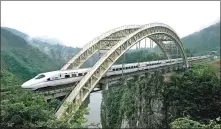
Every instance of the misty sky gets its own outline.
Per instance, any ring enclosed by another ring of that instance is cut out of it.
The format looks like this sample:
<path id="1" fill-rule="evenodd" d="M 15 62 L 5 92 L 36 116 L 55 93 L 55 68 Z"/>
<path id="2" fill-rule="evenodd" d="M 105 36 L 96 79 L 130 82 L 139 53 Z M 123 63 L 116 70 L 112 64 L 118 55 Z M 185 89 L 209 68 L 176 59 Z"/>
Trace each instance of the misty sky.
<path id="1" fill-rule="evenodd" d="M 163 2 L 157 1 L 90 1 L 63 1 L 65 2 L 57 1 L 46 1 L 48 2 L 40 1 L 1 1 L 1 26 L 14 28 L 31 36 L 46 36 L 58 39 L 68 46 L 81 47 L 90 41 L 94 38 L 111 29 L 125 25 L 136 24 L 142 25 L 154 22 L 161 22 L 169 25 L 177 32 L 180 37 L 183 37 L 201 29 L 220 20 L 220 1 L 196 1 L 198 2 L 186 1 L 182 2 L 178 1 Z"/>

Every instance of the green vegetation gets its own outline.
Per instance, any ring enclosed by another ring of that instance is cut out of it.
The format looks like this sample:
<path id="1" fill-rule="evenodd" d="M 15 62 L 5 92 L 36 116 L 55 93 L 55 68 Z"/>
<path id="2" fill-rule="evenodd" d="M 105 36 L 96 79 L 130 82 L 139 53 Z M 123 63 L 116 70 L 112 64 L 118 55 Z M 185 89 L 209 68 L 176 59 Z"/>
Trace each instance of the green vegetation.
<path id="1" fill-rule="evenodd" d="M 24 39 L 27 35 L 19 32 L 19 31 L 8 28 L 1 28 L 1 100 L 1 120 L 0 127 L 26 128 L 44 127 L 57 128 L 68 128 L 73 127 L 77 128 L 82 127 L 82 123 L 86 121 L 83 115 L 88 111 L 84 108 L 81 108 L 71 120 L 68 124 L 67 121 L 59 121 L 54 117 L 55 110 L 60 103 L 61 102 L 57 100 L 53 100 L 48 103 L 44 100 L 43 96 L 37 94 L 33 92 L 21 89 L 20 85 L 25 81 L 33 77 L 42 72 L 45 72 L 60 69 L 63 64 L 64 64 L 64 60 L 57 60 L 51 57 L 42 51 L 41 48 L 37 48 L 31 45 Z"/>
<path id="2" fill-rule="evenodd" d="M 196 32 L 181 39 L 182 42 L 185 49 L 189 49 L 192 54 L 195 55 L 204 55 L 210 53 L 210 51 L 217 51 L 216 55 L 220 55 L 219 50 L 220 52 L 220 22 L 217 23 L 199 31 L 200 32 Z"/>
<path id="3" fill-rule="evenodd" d="M 20 85 L 21 84 L 21 80 L 16 77 L 15 75 L 4 69 L 2 69 L 1 72 L 1 87 L 8 86 L 6 87 L 11 86 Z"/>
<path id="4" fill-rule="evenodd" d="M 2 69 L 4 69 L 12 73 L 17 77 L 23 81 L 31 78 L 37 75 L 38 73 L 43 72 L 59 69 L 61 66 L 61 62 L 59 62 L 55 60 L 53 60 L 45 54 L 40 51 L 39 49 L 35 48 L 30 45 L 22 38 L 5 29 L 1 28 L 1 57 Z"/>
<path id="5" fill-rule="evenodd" d="M 151 110 L 157 107 L 158 103 L 162 103 L 159 101 L 162 99 L 162 95 L 160 94 L 163 86 L 163 77 L 157 73 L 145 77 L 140 80 L 136 76 L 134 81 L 128 81 L 127 83 L 123 83 L 124 81 L 115 88 L 111 88 L 107 91 L 103 91 L 103 102 L 101 106 L 101 115 L 102 127 L 105 128 L 120 128 L 122 124 L 123 119 L 124 120 L 128 121 L 129 127 L 132 128 L 141 128 L 139 127 L 146 128 L 158 128 L 163 127 L 161 122 L 163 117 L 161 116 L 155 116 L 155 113 L 160 113 L 156 111 Z M 139 125 L 137 127 L 137 121 L 139 121 Z"/>
<path id="6" fill-rule="evenodd" d="M 176 113 L 175 117 L 178 116 L 184 116 L 188 115 L 195 120 L 199 120 L 204 122 L 208 122 L 208 120 L 217 118 L 217 117 L 221 116 L 221 104 L 219 91 L 220 87 L 220 81 L 216 74 L 215 68 L 210 66 L 204 65 L 193 65 L 193 68 L 189 71 L 185 73 L 183 73 L 177 74 L 171 77 L 171 82 L 166 85 L 164 95 L 167 106 L 170 106 L 176 108 Z"/>
<path id="7" fill-rule="evenodd" d="M 164 55 L 158 55 L 157 53 L 148 51 L 149 50 L 142 49 L 140 50 L 134 51 L 126 53 L 124 58 L 124 55 L 119 58 L 116 62 L 116 64 L 129 63 L 139 62 L 152 61 L 157 59 L 162 60 L 160 59 L 165 59 Z"/>
<path id="8" fill-rule="evenodd" d="M 221 128 L 221 124 L 217 124 L 217 122 L 220 122 L 220 118 L 215 119 L 217 120 L 212 120 L 207 124 L 202 124 L 196 121 L 191 120 L 188 118 L 179 118 L 177 119 L 170 124 L 171 125 L 171 129 L 175 129 L 180 128 L 178 129 L 183 128 L 194 129 L 198 128 L 196 129 L 219 129 Z"/>
<path id="9" fill-rule="evenodd" d="M 78 52 L 81 49 L 77 48 L 69 47 L 58 44 L 53 44 L 49 42 L 39 40 L 38 38 L 34 38 L 30 40 L 29 41 L 30 45 L 34 46 L 34 47 L 39 49 L 42 52 L 49 56 L 51 59 L 56 60 L 63 63 L 62 64 L 66 62 Z"/>
<path id="10" fill-rule="evenodd" d="M 82 127 L 84 126 L 80 125 L 86 121 L 84 117 L 82 116 L 86 113 L 87 109 L 82 109 L 77 112 L 75 117 L 73 117 L 69 123 L 65 120 L 57 120 L 55 116 L 55 112 L 54 108 L 49 104 L 51 103 L 46 103 L 43 97 L 30 91 L 25 91 L 18 87 L 11 87 L 6 91 L 1 93 L 1 121 L 0 126 L 3 127 L 25 128 L 45 127 L 52 128 L 68 128 L 72 127 L 77 128 Z"/>
<path id="11" fill-rule="evenodd" d="M 107 91 L 103 91 L 103 99 L 101 117 L 102 123 L 102 127 L 111 128 L 120 128 L 123 120 L 128 120 L 129 127 L 133 128 L 137 127 L 156 128 L 168 128 L 170 124 L 173 128 L 178 127 L 188 128 L 190 126 L 207 128 L 210 124 L 210 127 L 216 127 L 220 126 L 220 122 L 214 123 L 216 119 L 221 116 L 221 103 L 219 91 L 220 87 L 220 81 L 216 74 L 214 67 L 206 65 L 193 65 L 193 68 L 185 73 L 181 72 L 174 73 L 171 77 L 170 82 L 164 82 L 161 75 L 156 73 L 151 76 L 150 75 L 145 77 L 140 80 L 138 78 L 134 81 L 130 81 L 125 84 L 121 84 L 120 83 L 121 87 L 112 88 Z M 182 119 L 180 118 L 188 116 L 190 120 Z M 212 125 L 210 123 L 211 119 L 214 121 Z M 137 126 L 137 121 L 140 123 Z M 178 126 L 179 124 L 180 124 L 184 126 Z"/>
<path id="12" fill-rule="evenodd" d="M 103 103 L 101 105 L 101 120 L 102 128 L 120 128 L 121 121 L 122 119 L 122 115 L 120 109 L 120 104 L 121 98 L 124 93 L 124 90 L 120 87 L 115 88 L 111 89 L 110 89 L 107 91 L 102 91 L 104 95 L 103 94 L 102 101 Z M 107 107 L 110 106 L 112 107 Z"/>

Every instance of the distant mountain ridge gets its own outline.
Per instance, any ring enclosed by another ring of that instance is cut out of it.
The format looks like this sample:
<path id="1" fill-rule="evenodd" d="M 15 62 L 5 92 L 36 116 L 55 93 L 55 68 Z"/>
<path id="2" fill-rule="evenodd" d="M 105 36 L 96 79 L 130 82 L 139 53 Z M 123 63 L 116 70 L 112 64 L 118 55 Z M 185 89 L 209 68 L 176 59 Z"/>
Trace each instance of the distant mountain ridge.
<path id="1" fill-rule="evenodd" d="M 15 29 L 7 27 L 2 27 L 2 28 L 7 30 L 18 36 L 22 37 L 23 38 L 28 42 L 32 40 L 38 40 L 42 42 L 44 42 L 54 45 L 61 44 L 59 45 L 64 45 L 62 42 L 57 39 L 53 38 L 49 38 L 48 36 L 44 36 L 38 37 L 40 36 L 34 37 L 30 37 L 29 35 Z"/>
<path id="2" fill-rule="evenodd" d="M 32 38 L 26 34 L 15 29 L 5 27 L 1 27 L 1 75 L 3 76 L 0 81 L 9 84 L 14 84 L 10 82 L 12 82 L 13 78 L 15 80 L 21 80 L 15 82 L 22 82 L 31 78 L 32 78 L 38 74 L 44 72 L 58 70 L 78 51 L 81 49 L 79 48 L 68 47 L 60 44 L 55 44 L 47 42 L 44 40 L 39 40 L 39 38 Z M 86 66 L 93 66 L 90 64 L 94 63 L 94 59 L 89 59 L 91 60 L 87 61 Z"/>
<path id="3" fill-rule="evenodd" d="M 46 54 L 51 58 L 56 60 L 60 60 L 60 62 L 65 62 L 69 59 L 78 51 L 79 51 L 79 48 L 68 47 L 64 45 L 63 44 L 62 42 L 56 39 L 48 38 L 47 36 L 39 37 L 31 37 L 28 35 L 15 29 L 10 28 L 6 27 L 3 27 L 1 28 L 9 31 L 13 33 L 13 34 L 18 36 L 22 38 L 28 43 L 33 46 L 37 48 L 41 51 Z"/>
<path id="4" fill-rule="evenodd" d="M 197 32 L 191 34 L 187 36 L 182 38 L 181 40 L 183 44 L 185 49 L 189 49 L 194 55 L 200 55 L 209 54 L 211 50 L 212 51 L 217 51 L 217 55 L 220 55 L 220 21 L 216 23 Z"/>
<path id="5" fill-rule="evenodd" d="M 43 37 L 32 37 L 31 39 L 35 40 L 39 40 L 39 41 L 48 43 L 52 45 L 57 45 L 57 44 L 65 46 L 64 45 L 60 40 L 59 42 L 59 40 L 54 38 L 50 38 L 46 36 L 41 36 Z"/>
<path id="6" fill-rule="evenodd" d="M 74 55 L 81 49 L 77 48 L 69 47 L 59 44 L 55 44 L 48 42 L 40 40 L 38 39 L 40 38 L 32 38 L 32 40 L 29 40 L 29 43 L 33 46 L 39 49 L 46 54 L 51 58 L 56 60 L 60 60 L 62 62 L 67 62 L 68 60 L 69 59 Z"/>
<path id="7" fill-rule="evenodd" d="M 27 39 L 25 38 L 30 37 L 28 35 L 22 32 L 12 28 L 7 27 L 3 27 L 1 28 L 9 31 L 16 35 L 21 37 L 22 38 Z"/>
<path id="8" fill-rule="evenodd" d="M 41 72 L 50 71 L 56 69 L 58 69 L 63 63 L 58 60 L 54 60 L 38 49 L 27 43 L 25 39 L 20 36 L 16 35 L 12 32 L 7 29 L 1 28 L 1 69 L 3 69 L 15 75 L 20 79 L 23 80 L 27 80 Z"/>

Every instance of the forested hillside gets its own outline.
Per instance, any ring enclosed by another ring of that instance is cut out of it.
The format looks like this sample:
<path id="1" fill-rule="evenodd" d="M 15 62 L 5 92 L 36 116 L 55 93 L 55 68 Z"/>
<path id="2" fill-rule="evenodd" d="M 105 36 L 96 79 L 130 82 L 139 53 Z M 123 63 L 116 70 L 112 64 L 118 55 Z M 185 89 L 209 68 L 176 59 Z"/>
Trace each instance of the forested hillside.
<path id="1" fill-rule="evenodd" d="M 62 44 L 61 42 L 56 40 L 57 39 L 51 39 L 44 37 L 31 37 L 28 35 L 22 32 L 15 29 L 10 28 L 6 27 L 3 27 L 3 29 L 5 29 L 13 33 L 13 34 L 22 38 L 28 43 L 33 46 L 37 48 L 42 52 L 49 56 L 51 58 L 60 62 L 65 62 L 69 59 L 78 51 L 79 51 L 79 48 L 68 47 L 63 45 Z"/>
<path id="2" fill-rule="evenodd" d="M 45 102 L 43 96 L 34 93 L 30 91 L 23 90 L 20 86 L 24 81 L 33 77 L 42 72 L 60 69 L 60 68 L 65 62 L 58 60 L 52 58 L 38 48 L 31 45 L 24 39 L 27 35 L 16 30 L 8 28 L 1 28 L 1 99 L 2 97 L 1 106 L 1 118 L 0 127 L 3 128 L 9 127 L 20 128 L 48 127 L 55 128 L 68 128 L 81 127 L 82 120 L 84 120 L 83 115 L 86 112 L 83 110 L 77 111 L 80 113 L 77 118 L 73 118 L 72 122 L 62 121 L 58 121 L 54 115 L 55 111 L 50 101 L 50 104 Z"/>
<path id="3" fill-rule="evenodd" d="M 116 64 L 129 63 L 141 62 L 148 61 L 152 61 L 158 59 L 158 60 L 165 59 L 165 56 L 161 54 L 156 54 L 158 53 L 148 51 L 148 49 L 140 49 L 142 50 L 131 51 L 126 53 L 125 56 L 121 56 L 117 61 Z"/>
<path id="4" fill-rule="evenodd" d="M 13 73 L 16 77 L 24 81 L 25 80 L 29 79 L 34 76 L 41 72 L 46 71 L 54 70 L 60 68 L 63 62 L 61 62 L 52 59 L 38 49 L 34 47 L 33 47 L 29 44 L 21 37 L 14 34 L 8 30 L 1 27 L 1 68 L 9 72 L 9 73 Z M 3 77 L 4 79 L 4 74 Z"/>
<path id="5" fill-rule="evenodd" d="M 79 48 L 76 48 L 64 46 L 60 44 L 54 44 L 40 40 L 38 39 L 40 38 L 33 38 L 28 42 L 33 46 L 39 48 L 40 50 L 46 54 L 51 58 L 55 60 L 59 60 L 61 62 L 65 62 L 73 56 L 79 51 Z"/>
<path id="6" fill-rule="evenodd" d="M 51 71 L 60 69 L 64 64 L 80 50 L 80 48 L 76 48 L 64 46 L 59 43 L 53 42 L 53 43 L 45 41 L 53 41 L 51 40 L 45 40 L 38 38 L 32 38 L 26 34 L 15 29 L 5 27 L 1 27 L 1 67 L 3 70 L 1 71 L 2 79 L 1 77 L 2 84 L 7 85 L 11 85 L 20 83 L 26 80 L 30 79 L 40 73 L 43 72 Z M 82 67 L 90 67 L 95 64 L 98 59 L 98 54 L 93 55 Z M 11 81 L 13 80 L 20 80 L 18 81 Z"/>
<path id="7" fill-rule="evenodd" d="M 212 51 L 217 51 L 217 55 L 220 55 L 220 22 L 219 22 L 215 24 L 201 30 L 202 31 L 196 32 L 194 33 L 182 38 L 181 40 L 183 43 L 185 49 L 189 49 L 191 53 L 195 54 L 193 55 L 207 54 L 207 52 Z"/>

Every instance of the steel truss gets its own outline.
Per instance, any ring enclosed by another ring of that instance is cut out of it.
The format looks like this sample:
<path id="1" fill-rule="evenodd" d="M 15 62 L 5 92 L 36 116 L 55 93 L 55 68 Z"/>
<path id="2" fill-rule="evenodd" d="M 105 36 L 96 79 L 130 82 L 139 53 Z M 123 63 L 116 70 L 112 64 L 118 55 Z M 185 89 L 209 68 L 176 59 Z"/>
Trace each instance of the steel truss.
<path id="1" fill-rule="evenodd" d="M 119 58 L 128 50 L 133 46 L 140 42 L 142 39 L 148 38 L 154 41 L 160 48 L 169 59 L 169 56 L 164 47 L 163 41 L 173 41 L 177 46 L 180 49 L 185 67 L 189 68 L 186 56 L 184 52 L 183 46 L 181 42 L 179 37 L 173 29 L 167 25 L 160 23 L 150 23 L 152 24 L 141 25 L 125 26 L 117 28 L 105 33 L 102 35 L 96 38 L 85 46 L 82 50 L 73 57 L 62 69 L 63 70 L 65 69 L 78 68 L 89 58 L 95 53 L 99 50 L 104 50 L 102 49 L 108 50 L 98 61 L 76 86 L 64 101 L 64 102 L 59 108 L 56 113 L 57 119 L 65 118 L 71 114 L 75 113 L 82 103 L 99 82 L 102 77 L 107 71 L 115 62 Z"/>

